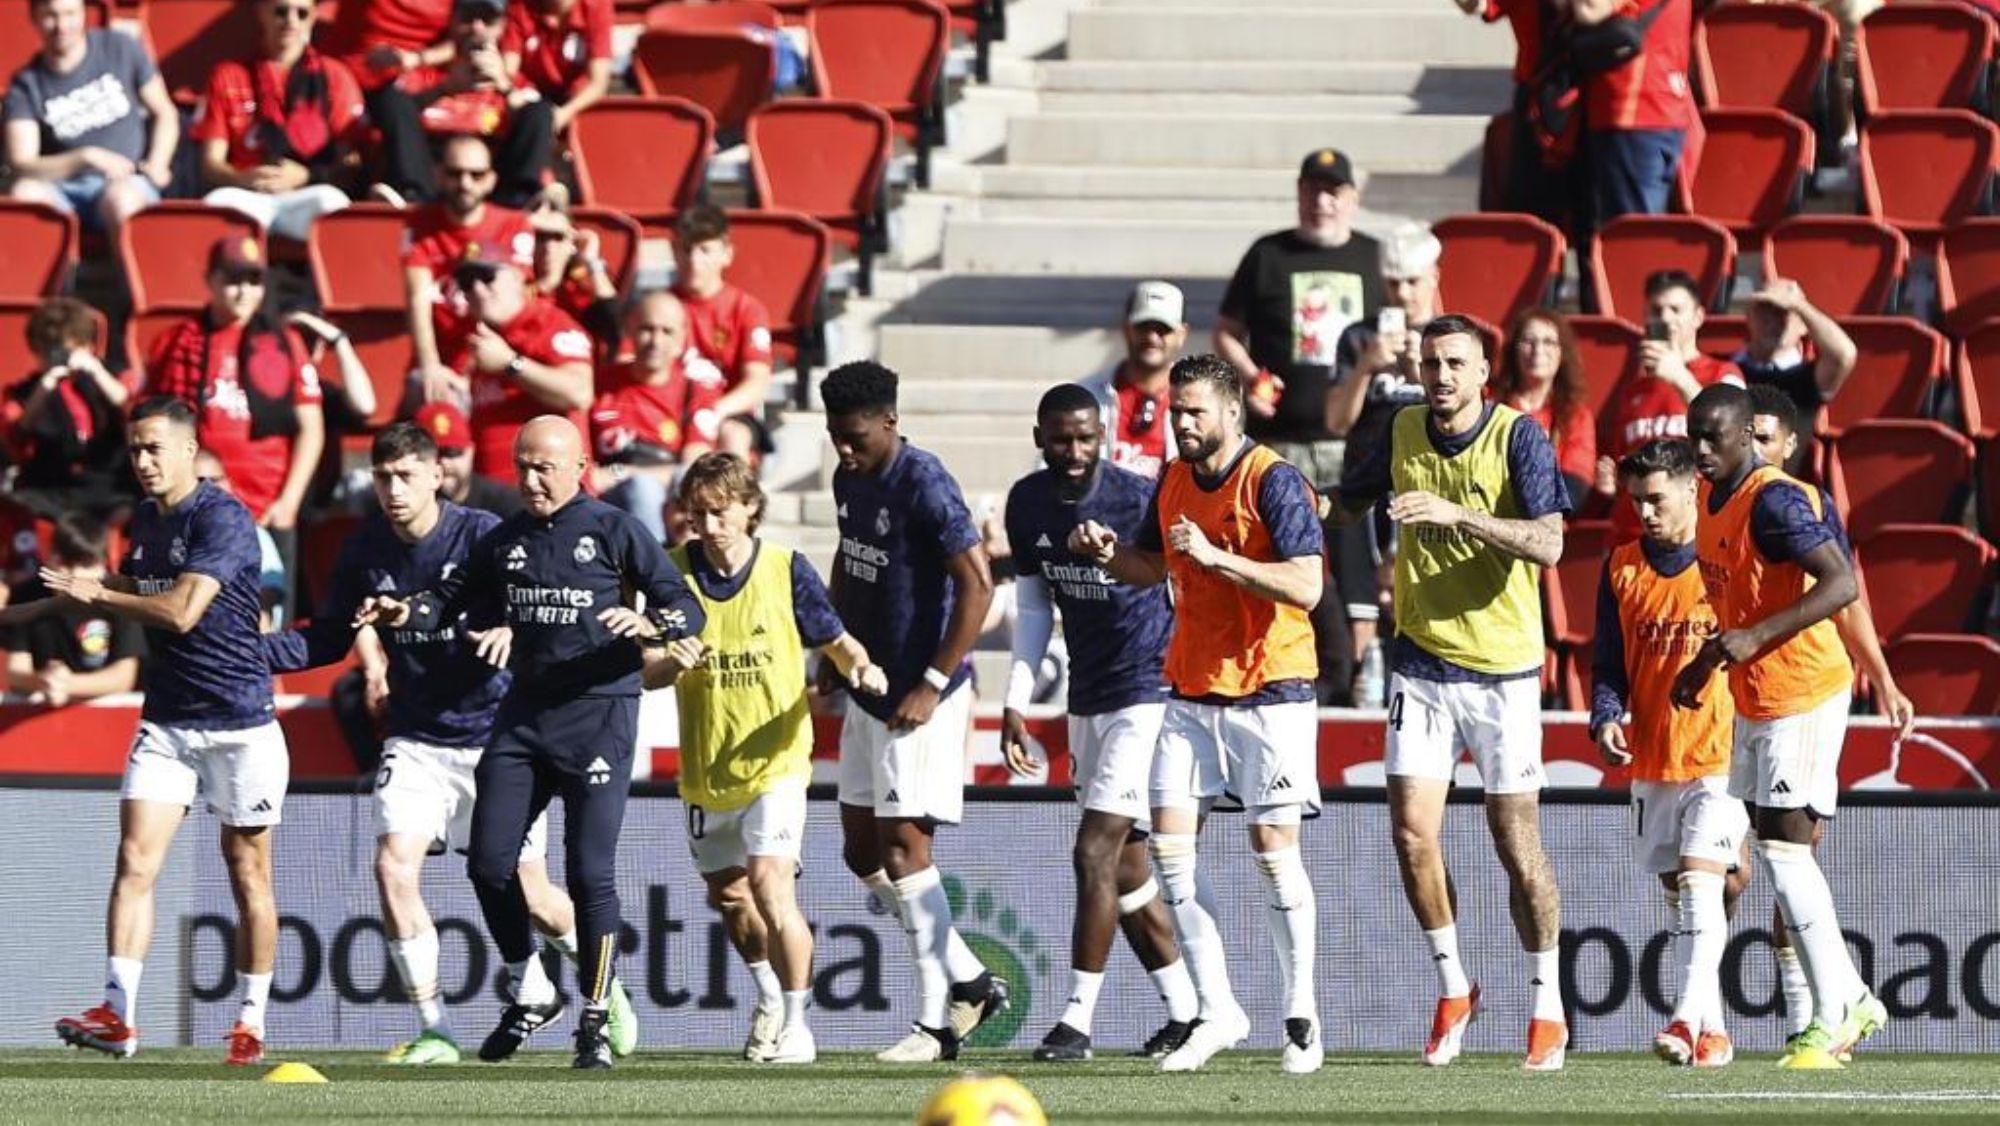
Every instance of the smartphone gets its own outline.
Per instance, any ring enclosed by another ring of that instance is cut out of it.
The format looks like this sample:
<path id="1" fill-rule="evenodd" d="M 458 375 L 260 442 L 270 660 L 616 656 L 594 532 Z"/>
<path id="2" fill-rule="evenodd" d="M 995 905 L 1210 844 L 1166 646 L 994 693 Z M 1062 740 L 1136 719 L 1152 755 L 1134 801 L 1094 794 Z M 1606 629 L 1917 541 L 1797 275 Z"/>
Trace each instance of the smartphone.
<path id="1" fill-rule="evenodd" d="M 1384 307 L 1378 311 L 1377 322 L 1377 330 L 1380 335 L 1400 334 L 1406 332 L 1408 324 L 1406 311 L 1400 307 Z"/>
<path id="2" fill-rule="evenodd" d="M 65 367 L 69 364 L 72 354 L 72 350 L 65 346 L 58 345 L 47 348 L 42 355 L 42 367 L 44 371 L 59 367 Z"/>
<path id="3" fill-rule="evenodd" d="M 1644 339 L 1648 341 L 1665 342 L 1670 339 L 1670 333 L 1664 320 L 1660 318 L 1649 318 L 1646 324 Z"/>

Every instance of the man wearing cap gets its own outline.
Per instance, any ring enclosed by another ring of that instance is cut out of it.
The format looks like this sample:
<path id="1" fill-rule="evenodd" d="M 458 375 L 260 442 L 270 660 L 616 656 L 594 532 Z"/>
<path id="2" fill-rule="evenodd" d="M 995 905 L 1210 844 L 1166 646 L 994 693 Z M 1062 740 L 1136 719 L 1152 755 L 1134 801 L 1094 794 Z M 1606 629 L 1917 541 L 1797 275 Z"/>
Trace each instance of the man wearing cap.
<path id="1" fill-rule="evenodd" d="M 582 433 L 593 393 L 592 342 L 587 333 L 547 297 L 531 291 L 526 282 L 526 259 L 519 252 L 472 242 L 452 271 L 453 281 L 466 298 L 466 316 L 449 323 L 440 334 L 439 351 L 444 363 L 466 380 L 472 404 L 470 414 L 475 470 L 510 484 L 516 480 L 514 443 L 521 426 L 538 415 L 560 412 Z"/>
<path id="2" fill-rule="evenodd" d="M 1165 462 L 1174 456 L 1174 444 L 1168 440 L 1167 406 L 1169 373 L 1187 339 L 1183 291 L 1167 281 L 1140 281 L 1127 300 L 1122 328 L 1127 356 L 1107 370 L 1079 382 L 1098 399 L 1111 463 L 1157 481 Z"/>
<path id="3" fill-rule="evenodd" d="M 430 434 L 439 450 L 440 496 L 462 507 L 489 512 L 504 518 L 518 512 L 522 506 L 518 491 L 473 469 L 472 436 L 470 423 L 464 411 L 449 402 L 434 402 L 421 407 L 414 417 L 415 423 Z"/>
<path id="4" fill-rule="evenodd" d="M 1747 345 L 1733 357 L 1749 386 L 1770 385 L 1784 392 L 1797 406 L 1801 419 L 1810 424 L 1824 405 L 1830 402 L 1856 368 L 1858 347 L 1837 321 L 1811 304 L 1797 280 L 1773 276 L 1750 300 Z M 1809 359 L 1803 345 L 1810 340 L 1812 353 Z"/>
<path id="5" fill-rule="evenodd" d="M 627 315 L 624 333 L 635 353 L 632 359 L 616 366 L 603 382 L 608 389 L 597 398 L 591 409 L 591 439 L 598 466 L 595 480 L 602 499 L 632 514 L 661 542 L 668 538 L 664 509 L 680 469 L 717 446 L 721 417 L 717 409 L 725 385 L 721 371 L 690 346 L 687 314 L 677 296 L 665 290 L 653 290 L 635 298 Z"/>
<path id="6" fill-rule="evenodd" d="M 468 135 L 445 140 L 435 174 L 441 192 L 437 201 L 411 210 L 405 232 L 403 258 L 408 319 L 414 367 L 422 379 L 425 400 L 464 399 L 469 389 L 461 375 L 441 361 L 438 339 L 446 327 L 465 316 L 465 296 L 453 284 L 452 271 L 472 245 L 514 255 L 524 265 L 532 262 L 535 237 L 524 214 L 491 201 L 497 177 L 492 152 L 484 139 Z"/>

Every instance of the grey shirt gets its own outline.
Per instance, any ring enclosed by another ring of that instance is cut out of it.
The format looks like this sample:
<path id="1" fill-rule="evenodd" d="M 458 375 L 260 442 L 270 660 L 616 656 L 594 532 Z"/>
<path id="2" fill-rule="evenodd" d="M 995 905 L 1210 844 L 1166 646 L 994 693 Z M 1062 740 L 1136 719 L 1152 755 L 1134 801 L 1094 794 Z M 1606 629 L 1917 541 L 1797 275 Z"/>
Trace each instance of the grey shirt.
<path id="1" fill-rule="evenodd" d="M 85 56 L 76 70 L 60 75 L 47 68 L 40 54 L 13 76 L 5 98 L 5 121 L 32 120 L 41 124 L 41 155 L 53 155 L 88 147 L 100 147 L 138 162 L 145 158 L 148 143 L 147 114 L 138 92 L 158 71 L 139 43 L 124 33 L 107 29 L 88 30 Z"/>

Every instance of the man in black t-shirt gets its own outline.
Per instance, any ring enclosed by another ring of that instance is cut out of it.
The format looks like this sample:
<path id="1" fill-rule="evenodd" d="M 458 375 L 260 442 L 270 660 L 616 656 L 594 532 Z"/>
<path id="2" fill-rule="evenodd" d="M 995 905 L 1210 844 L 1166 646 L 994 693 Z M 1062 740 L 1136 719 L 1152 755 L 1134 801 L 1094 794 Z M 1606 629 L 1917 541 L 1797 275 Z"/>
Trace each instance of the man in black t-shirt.
<path id="1" fill-rule="evenodd" d="M 53 707 L 134 690 L 144 648 L 143 629 L 132 620 L 107 613 L 100 605 L 71 604 L 23 625 L 0 630 L 0 650 L 5 650 L 7 690 Z M 72 513 L 56 521 L 53 548 L 53 569 L 101 578 L 106 572 L 106 537 L 102 524 Z M 23 603 L 53 596 L 37 578 L 15 589 L 15 601 Z"/>
<path id="2" fill-rule="evenodd" d="M 1831 400 L 1856 367 L 1858 347 L 1836 320 L 1813 306 L 1796 280 L 1773 276 L 1751 299 L 1748 317 L 1748 345 L 1734 357 L 1749 385 L 1767 384 L 1779 388 L 1792 399 L 1809 428 L 1822 406 Z M 1814 356 L 1808 360 L 1802 344 L 1810 339 Z"/>

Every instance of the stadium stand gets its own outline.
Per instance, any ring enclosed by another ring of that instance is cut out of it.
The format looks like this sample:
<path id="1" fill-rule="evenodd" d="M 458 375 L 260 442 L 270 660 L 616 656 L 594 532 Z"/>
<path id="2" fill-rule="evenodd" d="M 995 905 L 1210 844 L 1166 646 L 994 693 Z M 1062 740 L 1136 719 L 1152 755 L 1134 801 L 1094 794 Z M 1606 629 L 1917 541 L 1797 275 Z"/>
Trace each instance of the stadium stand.
<path id="1" fill-rule="evenodd" d="M 678 97 L 705 108 L 725 136 L 740 135 L 751 112 L 771 99 L 777 75 L 777 62 L 766 32 L 728 26 L 654 26 L 641 35 L 633 51 L 633 74 L 641 92 L 650 97 Z"/>
<path id="2" fill-rule="evenodd" d="M 1855 423 L 1832 446 L 1834 495 L 1854 539 L 1865 539 L 1884 524 L 1917 522 L 1951 524 L 1961 519 L 1973 474 L 1974 448 L 1969 440 L 1936 421 L 1879 419 Z"/>
<path id="3" fill-rule="evenodd" d="M 893 122 L 882 109 L 862 102 L 816 99 L 784 101 L 767 106 L 751 115 L 747 134 L 754 198 L 761 207 L 803 213 L 827 226 L 838 243 L 859 258 L 859 293 L 871 293 L 873 255 L 887 249 L 886 177 L 893 138 Z"/>
<path id="4" fill-rule="evenodd" d="M 1592 244 L 1589 274 L 1598 312 L 1611 315 L 1642 316 L 1643 306 L 1633 307 L 1644 290 L 1645 277 L 1661 269 L 1679 269 L 1696 278 L 1706 308 L 1725 308 L 1736 269 L 1737 243 L 1726 227 L 1699 216 L 1628 216 L 1620 217 L 1600 228 Z M 1628 307 L 1621 313 L 1618 300 L 1621 293 Z"/>
<path id="5" fill-rule="evenodd" d="M 1886 641 L 1917 633 L 1956 633 L 1979 629 L 1987 601 L 1996 550 L 1962 527 L 1891 522 L 1881 526 L 1856 545 L 1879 634 Z"/>
<path id="6" fill-rule="evenodd" d="M 1433 224 L 1433 232 L 1444 246 L 1442 298 L 1447 308 L 1472 315 L 1490 324 L 1505 324 L 1519 307 L 1548 303 L 1560 274 L 1567 243 L 1560 229 L 1531 215 L 1497 213 L 1450 216 Z"/>
<path id="7" fill-rule="evenodd" d="M 137 17 L 143 43 L 148 47 L 173 98 L 187 108 L 197 104 L 206 90 L 210 73 L 221 60 L 256 56 L 261 39 L 253 5 L 234 0 L 138 0 Z"/>
<path id="8" fill-rule="evenodd" d="M 1936 271 L 1939 303 L 1944 312 L 1944 326 L 1961 338 L 1986 321 L 2000 316 L 2000 218 L 1974 217 L 1962 220 L 1945 230 L 1937 248 Z"/>
<path id="9" fill-rule="evenodd" d="M 1912 109 L 1983 109 L 1988 103 L 1996 32 L 1991 18 L 1964 4 L 1948 2 L 1929 3 L 1904 1 L 1874 10 L 1855 31 L 1856 112 L 1863 122 L 1885 111 Z"/>
<path id="10" fill-rule="evenodd" d="M 950 13 L 936 0 L 823 0 L 808 11 L 808 25 L 813 45 L 811 64 L 815 87 L 823 96 L 868 102 L 887 112 L 896 123 L 898 136 L 914 147 L 917 157 L 915 177 L 918 187 L 929 187 L 932 148 L 943 140 L 942 66 L 949 43 Z"/>
<path id="11" fill-rule="evenodd" d="M 1909 242 L 1898 231 L 1865 216 L 1797 215 L 1777 223 L 1767 232 L 1763 245 L 1765 275 L 1792 278 L 1811 294 L 1816 307 L 1837 318 L 1895 312 L 1909 259 Z"/>
<path id="12" fill-rule="evenodd" d="M 1779 109 L 1714 109 L 1701 112 L 1705 135 L 1700 162 L 1691 184 L 1683 191 L 1680 209 L 1727 225 L 1740 241 L 1756 239 L 1778 221 L 1800 209 L 1805 183 L 1814 165 L 1813 133 L 1805 122 Z"/>
<path id="13" fill-rule="evenodd" d="M 1905 636 L 1886 646 L 1885 655 L 1901 689 L 1910 697 L 1920 713 L 1930 715 L 1974 715 L 1991 710 L 1993 701 L 2000 698 L 2000 643 L 1989 637 L 1961 634 L 1916 634 Z"/>
<path id="14" fill-rule="evenodd" d="M 578 116 L 572 128 L 571 139 L 580 203 L 647 216 L 659 216 L 678 210 L 693 201 L 701 190 L 715 135 L 715 121 L 706 110 L 685 98 L 609 97 Z"/>
<path id="15" fill-rule="evenodd" d="M 74 216 L 43 204 L 12 200 L 0 200 L 0 246 L 8 247 L 8 267 L 0 277 L 0 299 L 26 300 L 60 293 L 66 288 L 77 261 L 78 228 Z"/>
<path id="16" fill-rule="evenodd" d="M 208 290 L 201 265 L 214 241 L 227 234 L 239 234 L 263 247 L 265 237 L 254 221 L 239 212 L 212 207 L 197 201 L 163 201 L 132 217 L 118 229 L 117 251 L 134 308 L 142 312 L 167 307 L 196 308 L 208 302 Z"/>
<path id="17" fill-rule="evenodd" d="M 1859 347 L 1858 365 L 1825 411 L 1823 432 L 1834 436 L 1853 423 L 1880 418 L 1920 419 L 1927 416 L 1949 355 L 1946 339 L 1935 330 L 1909 317 L 1850 317 L 1840 322 Z"/>
<path id="18" fill-rule="evenodd" d="M 1895 226 L 1928 254 L 1945 228 L 1967 217 L 1987 213 L 1991 208 L 1995 161 L 2000 158 L 2000 129 L 1966 109 L 1888 111 L 1873 118 L 1861 130 L 1859 149 L 1862 202 L 1867 215 Z"/>

